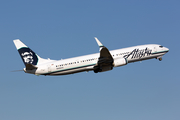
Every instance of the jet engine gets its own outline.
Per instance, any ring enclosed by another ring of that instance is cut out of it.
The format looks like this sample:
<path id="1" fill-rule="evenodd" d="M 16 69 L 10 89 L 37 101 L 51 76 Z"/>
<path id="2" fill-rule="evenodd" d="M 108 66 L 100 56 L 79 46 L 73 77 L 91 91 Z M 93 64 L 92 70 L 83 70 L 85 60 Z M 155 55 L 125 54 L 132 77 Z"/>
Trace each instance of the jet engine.
<path id="1" fill-rule="evenodd" d="M 95 66 L 94 67 L 94 71 L 95 73 L 108 71 L 113 69 L 113 67 L 117 67 L 125 65 L 128 63 L 127 58 L 116 58 L 118 59 L 114 59 L 114 62 L 110 64 L 106 65 L 103 65 L 99 66 L 101 65 Z"/>
<path id="2" fill-rule="evenodd" d="M 117 67 L 122 66 L 127 64 L 128 62 L 127 58 L 116 58 L 118 59 L 114 59 L 114 64 L 113 62 L 114 67 Z"/>

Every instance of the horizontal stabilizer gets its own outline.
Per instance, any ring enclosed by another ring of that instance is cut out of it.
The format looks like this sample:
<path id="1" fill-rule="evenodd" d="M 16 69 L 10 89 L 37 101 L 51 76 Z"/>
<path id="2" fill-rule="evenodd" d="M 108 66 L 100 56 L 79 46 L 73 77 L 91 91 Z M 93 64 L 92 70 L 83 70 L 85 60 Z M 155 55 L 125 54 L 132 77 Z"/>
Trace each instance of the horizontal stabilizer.
<path id="1" fill-rule="evenodd" d="M 31 70 L 39 68 L 35 66 L 36 65 L 30 64 L 26 64 L 26 70 Z"/>

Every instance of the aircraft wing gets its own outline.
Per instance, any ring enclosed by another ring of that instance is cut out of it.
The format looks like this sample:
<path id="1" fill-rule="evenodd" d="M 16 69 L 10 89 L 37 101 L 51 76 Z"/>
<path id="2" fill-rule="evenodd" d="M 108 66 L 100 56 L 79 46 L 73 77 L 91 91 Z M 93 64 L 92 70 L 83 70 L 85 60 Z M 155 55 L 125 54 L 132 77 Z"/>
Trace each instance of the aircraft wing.
<path id="1" fill-rule="evenodd" d="M 99 66 L 100 64 L 103 65 L 109 64 L 113 63 L 114 60 L 111 55 L 109 51 L 106 47 L 102 47 L 100 50 L 100 56 L 98 62 Z"/>
<path id="2" fill-rule="evenodd" d="M 111 54 L 107 48 L 95 37 L 95 39 L 100 48 L 100 56 L 98 60 L 97 65 L 96 64 L 95 69 L 99 69 L 100 68 L 101 69 L 105 67 L 109 67 L 112 68 L 113 66 L 114 59 L 113 58 Z"/>

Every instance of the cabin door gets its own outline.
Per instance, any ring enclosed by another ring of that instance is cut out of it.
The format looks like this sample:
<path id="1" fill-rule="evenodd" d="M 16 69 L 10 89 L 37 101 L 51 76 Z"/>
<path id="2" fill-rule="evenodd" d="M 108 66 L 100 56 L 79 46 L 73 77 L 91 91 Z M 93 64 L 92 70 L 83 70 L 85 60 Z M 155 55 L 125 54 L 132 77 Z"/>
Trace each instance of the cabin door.
<path id="1" fill-rule="evenodd" d="M 51 72 L 51 64 L 50 64 L 46 67 L 48 67 L 48 72 Z"/>

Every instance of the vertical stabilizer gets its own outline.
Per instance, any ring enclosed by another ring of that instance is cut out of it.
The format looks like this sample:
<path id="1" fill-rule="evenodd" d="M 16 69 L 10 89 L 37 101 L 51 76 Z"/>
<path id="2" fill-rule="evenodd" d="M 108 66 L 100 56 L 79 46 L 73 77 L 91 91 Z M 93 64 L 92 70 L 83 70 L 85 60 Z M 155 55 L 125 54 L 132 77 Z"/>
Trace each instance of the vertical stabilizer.
<path id="1" fill-rule="evenodd" d="M 13 41 L 23 61 L 26 67 L 27 63 L 28 64 L 36 65 L 48 62 L 50 62 L 49 60 L 45 59 L 44 59 L 40 57 L 33 51 L 18 39 L 14 40 Z"/>

